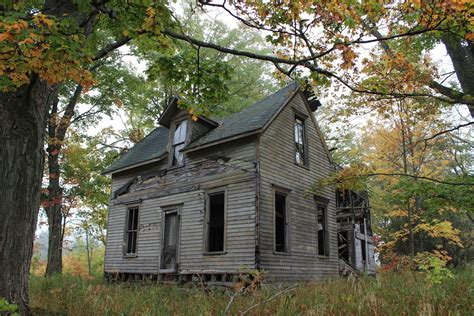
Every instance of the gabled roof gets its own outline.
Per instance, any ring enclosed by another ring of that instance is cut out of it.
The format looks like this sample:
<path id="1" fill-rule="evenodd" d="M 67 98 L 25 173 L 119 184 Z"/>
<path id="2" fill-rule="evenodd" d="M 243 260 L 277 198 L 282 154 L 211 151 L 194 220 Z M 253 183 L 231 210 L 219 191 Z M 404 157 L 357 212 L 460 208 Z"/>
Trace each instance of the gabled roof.
<path id="1" fill-rule="evenodd" d="M 251 132 L 263 129 L 266 125 L 275 115 L 293 96 L 299 87 L 295 81 L 288 85 L 277 92 L 254 104 L 244 109 L 225 118 L 220 125 L 192 143 L 187 145 L 183 151 L 185 152 L 199 147 L 211 145 L 229 138 L 241 135 L 246 135 Z"/>
<path id="2" fill-rule="evenodd" d="M 130 167 L 154 161 L 160 160 L 167 151 L 167 147 L 169 131 L 166 127 L 159 127 L 155 129 L 127 152 L 121 155 L 119 159 L 117 160 L 102 173 L 106 174 Z"/>
<path id="3" fill-rule="evenodd" d="M 162 126 L 169 128 L 172 121 L 180 111 L 178 104 L 179 98 L 177 97 L 173 97 L 168 104 L 161 115 L 158 120 L 158 123 Z M 208 118 L 203 116 L 199 116 L 198 119 L 214 127 L 218 127 L 219 123 Z"/>
<path id="4" fill-rule="evenodd" d="M 220 125 L 185 147 L 183 151 L 191 151 L 239 138 L 261 132 L 272 120 L 282 108 L 286 105 L 299 89 L 299 85 L 295 82 L 293 82 L 275 93 L 248 107 L 223 119 Z M 157 128 L 123 155 L 102 173 L 107 174 L 124 170 L 164 158 L 167 151 L 167 146 L 169 134 L 168 128 L 162 126 Z M 168 108 L 168 113 L 163 113 L 162 120 L 160 123 L 167 122 L 171 113 L 177 111 L 176 102 L 177 99 L 173 99 Z M 212 123 L 217 124 L 214 120 Z"/>

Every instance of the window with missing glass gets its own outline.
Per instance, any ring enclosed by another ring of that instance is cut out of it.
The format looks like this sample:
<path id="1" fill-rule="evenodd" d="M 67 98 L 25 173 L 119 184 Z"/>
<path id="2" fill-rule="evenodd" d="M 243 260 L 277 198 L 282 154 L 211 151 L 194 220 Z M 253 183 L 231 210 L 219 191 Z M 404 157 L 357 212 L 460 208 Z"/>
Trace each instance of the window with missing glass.
<path id="1" fill-rule="evenodd" d="M 125 244 L 126 246 L 125 251 L 125 255 L 137 255 L 137 245 L 138 231 L 139 211 L 139 207 L 132 207 L 127 209 L 127 221 L 126 225 Z"/>
<path id="2" fill-rule="evenodd" d="M 318 255 L 323 256 L 329 256 L 329 235 L 328 228 L 327 209 L 327 205 L 317 204 L 317 227 L 318 237 L 317 235 L 318 243 Z"/>
<path id="3" fill-rule="evenodd" d="M 206 252 L 211 253 L 220 253 L 225 251 L 225 213 L 226 205 L 225 190 L 220 192 L 214 192 L 208 194 L 207 206 L 207 211 L 206 218 L 207 216 L 206 241 Z"/>
<path id="4" fill-rule="evenodd" d="M 185 145 L 188 124 L 187 119 L 176 123 L 172 141 L 172 158 L 171 156 L 172 161 L 171 166 L 180 166 L 184 164 L 184 155 L 181 151 Z"/>
<path id="5" fill-rule="evenodd" d="M 296 116 L 295 118 L 294 125 L 295 159 L 295 164 L 307 166 L 307 148 L 305 125 L 305 120 L 300 117 Z"/>
<path id="6" fill-rule="evenodd" d="M 287 195 L 281 192 L 275 192 L 274 195 L 274 251 L 276 252 L 283 253 L 288 252 L 288 225 L 287 202 Z"/>

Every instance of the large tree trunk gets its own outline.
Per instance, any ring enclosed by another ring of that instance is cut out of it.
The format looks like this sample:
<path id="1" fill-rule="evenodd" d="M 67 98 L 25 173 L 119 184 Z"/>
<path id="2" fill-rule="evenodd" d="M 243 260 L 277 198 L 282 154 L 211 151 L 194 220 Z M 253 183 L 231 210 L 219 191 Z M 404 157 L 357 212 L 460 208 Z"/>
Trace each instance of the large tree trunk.
<path id="1" fill-rule="evenodd" d="M 469 42 L 454 34 L 446 33 L 442 37 L 442 41 L 445 46 L 448 53 L 453 64 L 454 69 L 459 82 L 464 93 L 474 97 L 474 46 L 472 42 Z M 474 117 L 474 106 L 470 105 L 468 107 L 470 111 L 471 117 Z"/>
<path id="2" fill-rule="evenodd" d="M 21 313 L 28 314 L 28 279 L 38 212 L 40 201 L 40 192 L 44 162 L 44 136 L 46 119 L 48 110 L 49 98 L 54 90 L 38 78 L 33 78 L 30 84 L 24 86 L 11 93 L 0 93 L 0 296 L 19 305 Z"/>

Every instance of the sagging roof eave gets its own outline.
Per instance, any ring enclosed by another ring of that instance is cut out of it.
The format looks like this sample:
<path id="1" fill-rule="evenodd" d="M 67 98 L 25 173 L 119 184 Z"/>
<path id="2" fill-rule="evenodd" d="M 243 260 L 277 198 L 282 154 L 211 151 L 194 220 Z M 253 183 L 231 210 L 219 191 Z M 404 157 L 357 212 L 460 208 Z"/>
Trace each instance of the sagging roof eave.
<path id="1" fill-rule="evenodd" d="M 120 168 L 117 169 L 107 170 L 101 173 L 103 175 L 111 175 L 115 173 L 117 173 L 125 171 L 138 167 L 148 164 L 160 161 L 167 157 L 168 153 L 169 152 L 166 152 L 164 153 L 158 157 L 144 161 L 142 161 L 142 162 L 130 165 Z"/>

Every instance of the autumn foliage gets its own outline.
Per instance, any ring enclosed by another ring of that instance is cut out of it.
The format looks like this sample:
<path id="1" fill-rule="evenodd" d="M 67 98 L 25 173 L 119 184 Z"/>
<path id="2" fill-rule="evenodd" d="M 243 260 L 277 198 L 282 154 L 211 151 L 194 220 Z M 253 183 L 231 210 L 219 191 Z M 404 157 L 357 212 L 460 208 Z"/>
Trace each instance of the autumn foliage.
<path id="1" fill-rule="evenodd" d="M 91 57 L 81 48 L 84 44 L 84 36 L 79 32 L 79 28 L 69 19 L 56 19 L 41 13 L 29 15 L 22 15 L 17 12 L 3 17 L 0 23 L 0 52 L 2 56 L 0 63 L 0 89 L 7 92 L 29 83 L 31 73 L 36 73 L 40 79 L 47 81 L 51 85 L 61 82 L 68 78 L 87 87 L 92 84 L 92 75 L 84 65 L 91 62 Z"/>

